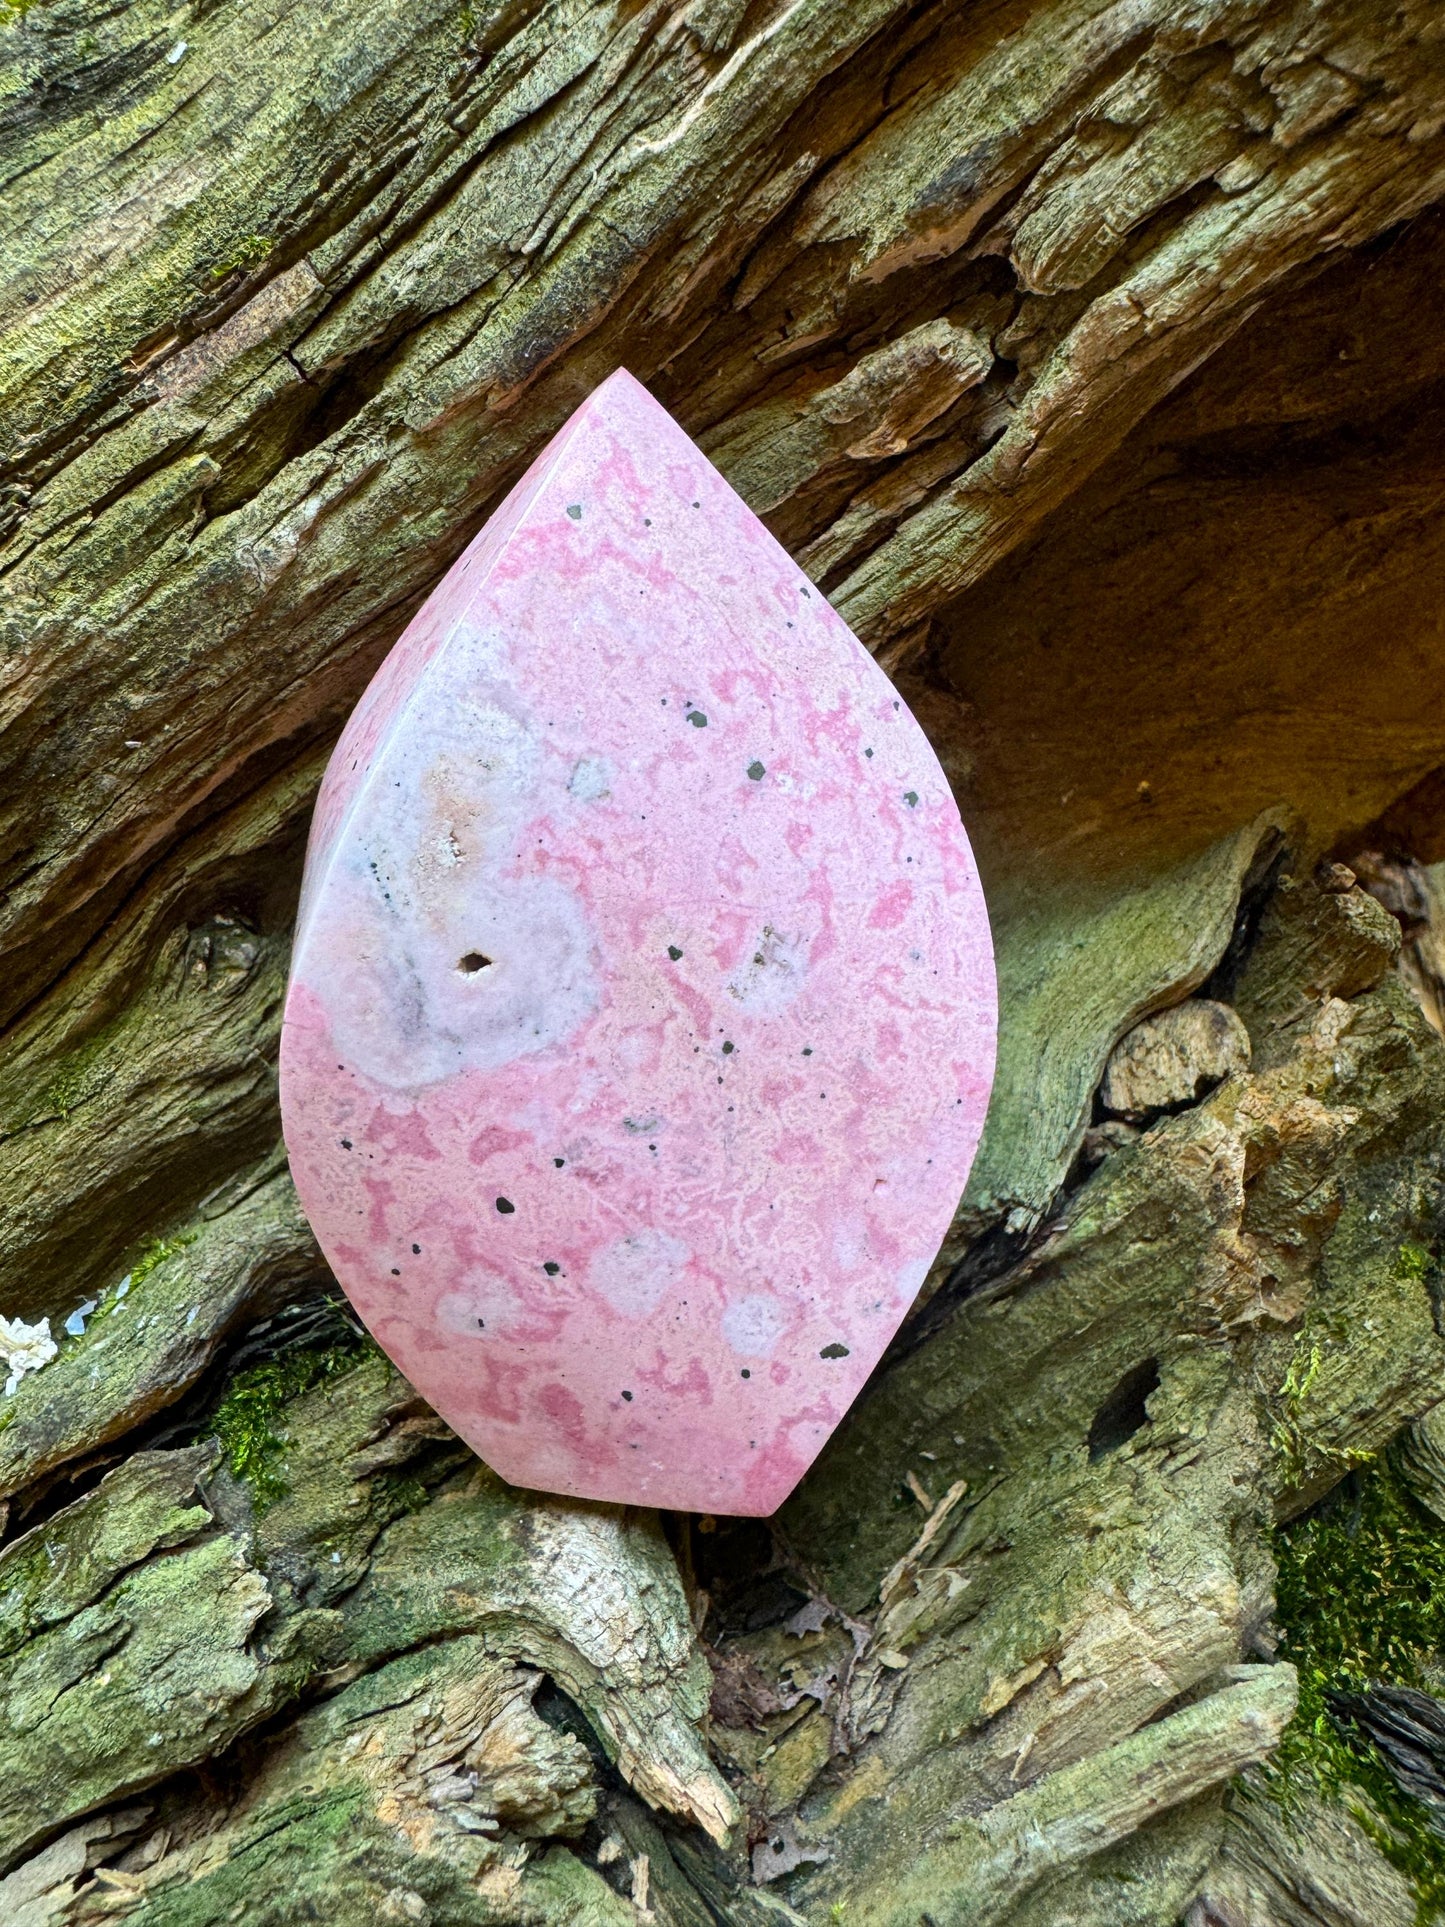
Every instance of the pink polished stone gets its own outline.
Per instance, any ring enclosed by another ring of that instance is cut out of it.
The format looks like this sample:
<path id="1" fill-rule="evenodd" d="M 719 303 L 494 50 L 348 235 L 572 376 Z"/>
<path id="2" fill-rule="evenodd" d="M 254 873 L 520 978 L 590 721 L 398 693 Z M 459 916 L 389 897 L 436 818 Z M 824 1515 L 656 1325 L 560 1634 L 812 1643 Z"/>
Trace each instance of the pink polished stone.
<path id="1" fill-rule="evenodd" d="M 781 1504 L 840 1420 L 916 1295 L 960 1197 L 983 1121 L 994 1062 L 995 996 L 987 911 L 948 782 L 908 708 L 824 599 L 648 392 L 619 371 L 572 416 L 417 615 L 363 696 L 331 760 L 312 830 L 281 1049 L 285 1136 L 302 1202 L 336 1274 L 382 1347 L 463 1437 L 508 1481 L 584 1497 L 764 1516 Z"/>

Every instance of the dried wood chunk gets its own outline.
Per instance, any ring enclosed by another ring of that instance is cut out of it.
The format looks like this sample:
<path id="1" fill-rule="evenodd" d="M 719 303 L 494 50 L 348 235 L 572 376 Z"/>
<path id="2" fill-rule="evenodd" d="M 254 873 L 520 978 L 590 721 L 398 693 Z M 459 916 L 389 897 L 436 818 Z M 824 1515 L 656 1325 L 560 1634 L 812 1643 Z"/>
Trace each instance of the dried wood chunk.
<path id="1" fill-rule="evenodd" d="M 1248 1068 L 1251 1044 L 1243 1022 L 1229 1006 L 1207 999 L 1192 999 L 1137 1024 L 1116 1046 L 1106 1066 L 1101 1093 L 1102 1107 L 1115 1116 L 1135 1121 L 1194 1102 L 1236 1070 Z"/>
<path id="2" fill-rule="evenodd" d="M 1255 943 L 1240 976 L 1233 1001 L 1248 1028 L 1255 1051 L 1313 1013 L 1326 998 L 1352 999 L 1379 984 L 1394 964 L 1401 947 L 1401 929 L 1395 917 L 1362 888 L 1321 888 L 1305 879 L 1282 875 L 1262 915 Z"/>

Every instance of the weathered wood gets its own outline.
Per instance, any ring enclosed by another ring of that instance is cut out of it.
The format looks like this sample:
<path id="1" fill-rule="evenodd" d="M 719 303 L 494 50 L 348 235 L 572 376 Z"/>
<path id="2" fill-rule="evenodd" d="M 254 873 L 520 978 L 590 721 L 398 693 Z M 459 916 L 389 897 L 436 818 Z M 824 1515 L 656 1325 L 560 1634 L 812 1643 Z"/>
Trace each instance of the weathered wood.
<path id="1" fill-rule="evenodd" d="M 1111 1053 L 1098 1094 L 1103 1110 L 1138 1125 L 1154 1115 L 1193 1104 L 1233 1072 L 1247 1070 L 1251 1057 L 1249 1034 L 1241 1018 L 1229 1006 L 1210 999 L 1196 997 L 1147 1019 L 1127 1034 Z"/>

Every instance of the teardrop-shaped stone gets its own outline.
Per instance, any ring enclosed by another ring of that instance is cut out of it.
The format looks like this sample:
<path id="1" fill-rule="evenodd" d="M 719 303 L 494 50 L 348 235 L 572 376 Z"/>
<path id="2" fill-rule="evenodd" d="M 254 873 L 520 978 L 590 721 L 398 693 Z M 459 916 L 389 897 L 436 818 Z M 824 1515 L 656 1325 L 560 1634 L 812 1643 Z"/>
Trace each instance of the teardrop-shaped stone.
<path id="1" fill-rule="evenodd" d="M 916 1295 L 960 1197 L 985 1114 L 994 1058 L 995 994 L 987 919 L 975 867 L 946 778 L 909 710 L 839 617 L 658 403 L 619 371 L 571 417 L 419 612 L 365 692 L 332 757 L 311 834 L 282 1042 L 282 1106 L 294 1179 L 325 1254 L 369 1329 L 428 1401 L 510 1482 L 583 1497 L 765 1516 L 782 1502 L 838 1423 Z"/>

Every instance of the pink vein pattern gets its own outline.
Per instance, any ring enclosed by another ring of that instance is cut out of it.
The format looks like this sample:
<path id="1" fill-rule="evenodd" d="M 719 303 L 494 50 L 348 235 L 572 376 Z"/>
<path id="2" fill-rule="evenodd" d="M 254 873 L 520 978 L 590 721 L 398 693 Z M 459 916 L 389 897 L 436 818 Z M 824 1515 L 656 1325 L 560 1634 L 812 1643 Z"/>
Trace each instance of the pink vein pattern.
<path id="1" fill-rule="evenodd" d="M 329 766 L 312 830 L 281 1048 L 286 1143 L 302 1201 L 336 1275 L 377 1340 L 459 1434 L 509 1482 L 586 1498 L 764 1516 L 781 1504 L 837 1425 L 915 1297 L 961 1195 L 987 1108 L 996 1025 L 993 955 L 978 876 L 948 783 L 911 713 L 844 623 L 659 404 L 619 370 L 567 422 L 400 638 L 352 716 Z"/>

